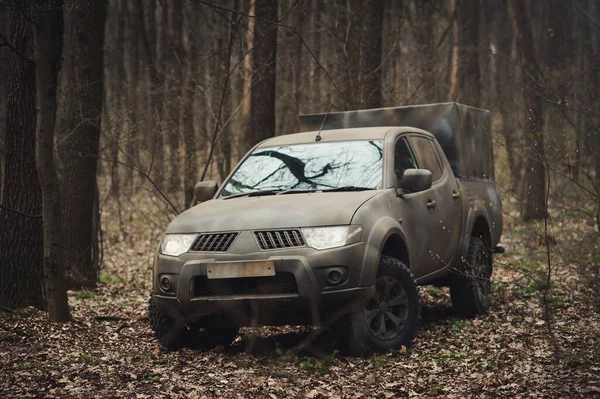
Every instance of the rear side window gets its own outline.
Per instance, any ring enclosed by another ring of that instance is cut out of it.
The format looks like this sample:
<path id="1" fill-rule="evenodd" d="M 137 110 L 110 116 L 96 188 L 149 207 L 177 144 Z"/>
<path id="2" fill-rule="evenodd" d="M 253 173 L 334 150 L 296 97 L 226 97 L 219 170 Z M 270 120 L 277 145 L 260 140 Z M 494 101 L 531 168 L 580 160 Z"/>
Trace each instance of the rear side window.
<path id="1" fill-rule="evenodd" d="M 438 158 L 434 152 L 433 143 L 428 139 L 420 137 L 414 137 L 410 138 L 414 145 L 419 158 L 421 164 L 421 168 L 429 170 L 432 172 L 432 179 L 434 182 L 440 179 L 443 175 L 443 171 L 440 165 Z"/>

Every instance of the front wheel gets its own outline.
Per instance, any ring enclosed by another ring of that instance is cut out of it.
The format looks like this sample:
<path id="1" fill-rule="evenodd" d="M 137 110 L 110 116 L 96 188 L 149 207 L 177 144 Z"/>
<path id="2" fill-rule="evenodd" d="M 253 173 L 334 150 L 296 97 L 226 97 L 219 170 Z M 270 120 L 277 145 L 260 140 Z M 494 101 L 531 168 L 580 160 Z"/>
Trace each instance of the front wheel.
<path id="1" fill-rule="evenodd" d="M 419 290 L 414 277 L 408 268 L 398 259 L 387 256 L 382 256 L 379 265 L 374 295 L 361 306 L 354 310 L 350 317 L 350 328 L 348 340 L 349 347 L 352 352 L 359 355 L 363 355 L 373 352 L 382 352 L 392 349 L 398 349 L 402 346 L 409 346 L 416 332 L 421 312 L 419 297 Z"/>
<path id="2" fill-rule="evenodd" d="M 239 328 L 232 325 L 228 325 L 205 327 L 200 327 L 192 325 L 190 332 L 191 332 L 190 343 L 194 349 L 209 350 L 219 346 L 227 347 L 235 340 L 239 332 Z"/>
<path id="3" fill-rule="evenodd" d="M 149 308 L 149 318 L 151 326 L 161 346 L 168 350 L 176 350 L 188 345 L 190 337 L 190 335 L 188 330 L 183 322 L 172 318 L 167 315 L 155 304 L 153 299 L 150 299 Z"/>

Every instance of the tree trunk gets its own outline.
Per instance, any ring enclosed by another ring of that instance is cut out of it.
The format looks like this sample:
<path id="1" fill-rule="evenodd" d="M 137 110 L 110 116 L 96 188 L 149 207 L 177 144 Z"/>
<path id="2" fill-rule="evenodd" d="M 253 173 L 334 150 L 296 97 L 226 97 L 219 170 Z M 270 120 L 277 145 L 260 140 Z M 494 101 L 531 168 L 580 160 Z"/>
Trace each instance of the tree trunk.
<path id="1" fill-rule="evenodd" d="M 37 21 L 34 31 L 34 51 L 35 55 L 37 92 L 36 99 L 37 118 L 36 135 L 36 164 L 41 186 L 44 260 L 43 258 L 45 294 L 48 306 L 48 316 L 51 321 L 69 321 L 71 318 L 68 305 L 64 275 L 63 242 L 61 224 L 61 208 L 59 183 L 56 171 L 54 156 L 54 137 L 57 103 L 57 77 L 60 66 L 62 51 L 63 16 L 61 0 L 36 0 L 34 11 Z"/>
<path id="2" fill-rule="evenodd" d="M 459 101 L 462 103 L 473 106 L 479 106 L 481 89 L 479 62 L 479 0 L 451 0 L 451 10 L 454 19 L 453 32 L 452 68 L 451 71 L 451 84 L 449 96 L 449 101 Z"/>
<path id="3" fill-rule="evenodd" d="M 600 51 L 600 34 L 597 33 L 594 37 L 592 44 L 593 53 L 589 54 L 590 67 L 591 73 L 589 79 L 590 86 L 589 89 L 590 96 L 589 103 L 590 106 L 595 105 L 597 110 L 600 99 L 600 61 L 597 56 Z M 589 122 L 592 127 L 592 139 L 595 145 L 595 151 L 592 151 L 594 161 L 596 188 L 596 198 L 598 206 L 596 220 L 598 232 L 600 233 L 600 156 L 597 154 L 600 154 L 600 118 L 594 115 Z M 596 21 L 600 21 L 600 0 L 595 0 L 589 6 L 592 17 Z M 595 29 L 592 25 L 589 30 Z"/>
<path id="4" fill-rule="evenodd" d="M 155 0 L 144 1 L 138 33 L 141 37 L 141 42 L 143 50 L 142 57 L 146 62 L 149 75 L 149 100 L 150 106 L 148 123 L 147 127 L 149 132 L 150 159 L 149 166 L 151 175 L 159 188 L 165 187 L 164 175 L 164 145 L 165 147 L 163 104 L 164 99 L 162 89 L 165 80 L 164 67 L 164 43 L 165 39 L 164 30 L 161 25 L 164 8 L 164 3 L 155 3 Z M 155 7 L 160 7 L 157 13 Z"/>
<path id="5" fill-rule="evenodd" d="M 127 166 L 125 172 L 125 185 L 127 195 L 131 195 L 135 193 L 136 184 L 135 179 L 134 167 L 138 168 L 141 167 L 140 156 L 140 142 L 138 132 L 140 130 L 138 110 L 138 88 L 141 77 L 140 56 L 140 46 L 136 31 L 139 27 L 139 22 L 141 11 L 141 3 L 137 1 L 129 2 L 125 5 L 126 13 L 125 18 L 127 22 L 125 28 L 125 44 L 123 48 L 123 58 L 126 63 L 126 87 L 124 91 L 125 99 L 127 106 L 125 110 L 127 122 L 127 133 L 125 153 L 125 162 Z"/>
<path id="6" fill-rule="evenodd" d="M 10 27 L 12 25 L 10 21 L 11 17 L 11 13 L 8 8 L 8 4 L 0 2 L 0 34 L 7 38 L 11 38 Z M 5 126 L 6 124 L 8 91 L 8 79 L 0 79 L 0 126 Z M 3 171 L 3 166 L 6 158 L 5 131 L 0 128 L 0 204 L 2 200 L 2 191 L 4 174 Z M 14 55 L 11 49 L 5 46 L 0 47 L 0 59 L 5 60 Z M 0 76 L 9 76 L 9 62 L 0 62 Z"/>
<path id="7" fill-rule="evenodd" d="M 502 1 L 492 10 L 493 22 L 489 31 L 491 37 L 490 41 L 495 45 L 494 64 L 496 83 L 496 100 L 497 108 L 502 117 L 502 134 L 504 138 L 510 177 L 510 189 L 516 193 L 521 184 L 521 177 L 522 169 L 520 159 L 518 155 L 519 146 L 517 140 L 517 132 L 519 116 L 519 110 L 514 95 L 516 89 L 514 65 L 517 61 L 513 56 L 513 48 L 514 36 L 511 32 L 504 30 L 504 26 L 511 23 L 508 14 L 506 1 Z"/>
<path id="8" fill-rule="evenodd" d="M 183 23 L 182 5 L 180 1 L 177 1 L 168 8 L 168 25 L 169 33 L 166 48 L 166 62 L 170 65 L 165 94 L 165 98 L 169 99 L 167 108 L 168 116 L 168 139 L 170 151 L 170 156 L 169 160 L 170 168 L 169 192 L 175 194 L 179 194 L 181 186 L 181 172 L 179 152 L 180 148 L 180 117 L 182 106 L 180 94 L 183 77 L 183 67 L 180 63 L 183 57 L 182 34 Z"/>
<path id="9" fill-rule="evenodd" d="M 435 87 L 436 78 L 434 69 L 436 61 L 436 48 L 434 26 L 435 19 L 431 17 L 435 12 L 435 4 L 430 1 L 414 1 L 415 12 L 413 17 L 415 21 L 413 23 L 416 29 L 414 33 L 416 50 L 419 55 L 416 60 L 420 77 L 420 86 L 418 99 L 422 99 L 423 102 L 438 102 Z M 414 60 L 410 60 L 408 65 L 413 64 Z M 414 97 L 413 92 L 407 94 Z"/>
<path id="10" fill-rule="evenodd" d="M 256 16 L 254 36 L 254 49 L 252 61 L 251 100 L 251 110 L 248 143 L 248 149 L 259 142 L 275 135 L 276 64 L 277 44 L 277 25 L 273 24 L 278 21 L 278 8 L 276 0 L 255 0 L 255 12 Z"/>
<path id="11" fill-rule="evenodd" d="M 185 209 L 189 208 L 192 202 L 194 193 L 193 190 L 198 178 L 198 137 L 194 128 L 195 123 L 194 118 L 194 94 L 197 83 L 198 65 L 198 48 L 197 43 L 201 42 L 191 33 L 195 31 L 193 27 L 198 27 L 198 12 L 187 12 L 185 15 L 187 37 L 184 38 L 186 56 L 183 62 L 183 66 L 186 70 L 184 82 L 181 88 L 182 106 L 182 127 L 183 141 L 185 153 L 184 160 L 184 201 Z"/>
<path id="12" fill-rule="evenodd" d="M 350 74 L 350 85 L 351 89 L 347 96 L 351 101 L 351 106 L 355 109 L 374 108 L 381 107 L 382 96 L 381 91 L 382 33 L 383 25 L 384 5 L 382 1 L 359 0 L 348 2 L 350 25 L 348 31 L 348 41 L 347 45 L 348 55 L 348 67 Z"/>
<path id="13" fill-rule="evenodd" d="M 103 52 L 106 0 L 65 0 L 65 29 L 64 58 L 71 61 L 66 63 L 61 77 L 68 80 L 68 90 L 65 94 L 61 127 L 63 140 L 58 150 L 62 160 L 64 172 L 61 186 L 62 198 L 65 275 L 68 286 L 75 289 L 95 287 L 99 276 L 99 265 L 93 262 L 97 233 L 94 229 L 94 202 L 97 183 L 96 174 L 97 170 L 103 95 Z"/>
<path id="14" fill-rule="evenodd" d="M 526 193 L 526 198 L 520 217 L 525 221 L 536 219 L 542 219 L 547 216 L 546 191 L 546 171 L 544 145 L 544 100 L 540 92 L 539 84 L 544 80 L 535 55 L 535 49 L 524 2 L 520 0 L 508 0 L 509 13 L 511 17 L 515 34 L 518 55 L 521 66 L 526 73 L 521 83 L 523 92 L 524 106 L 526 115 L 525 136 L 525 147 L 526 169 L 525 173 Z"/>
<path id="15" fill-rule="evenodd" d="M 322 49 L 322 36 L 325 35 L 321 33 L 322 23 L 323 7 L 320 1 L 316 0 L 311 0 L 311 29 L 310 34 L 312 38 L 311 43 L 311 50 L 320 60 Z M 310 106 L 310 112 L 322 112 L 323 107 L 328 106 L 323 104 L 322 93 L 322 78 L 324 75 L 324 71 L 318 70 L 318 66 L 315 60 L 311 58 L 311 72 L 314 73 L 311 82 L 310 98 L 314 104 Z M 295 41 L 299 40 L 296 36 Z"/>
<path id="16" fill-rule="evenodd" d="M 3 183 L 2 205 L 27 215 L 40 215 L 42 210 L 40 187 L 35 163 L 36 123 L 35 99 L 36 93 L 36 81 L 33 45 L 33 25 L 29 22 L 31 5 L 27 4 L 20 10 L 12 9 L 10 15 L 10 40 L 19 52 L 32 60 L 27 61 L 20 58 L 15 54 L 10 54 L 11 58 L 8 71 L 8 84 L 6 130 L 6 169 Z M 46 303 L 43 296 L 43 258 L 42 221 L 41 217 L 26 216 L 7 209 L 0 209 L 0 278 L 0 307 L 15 308 L 31 305 L 41 307 Z"/>
<path id="17" fill-rule="evenodd" d="M 231 170 L 232 149 L 232 145 L 234 125 L 233 121 L 234 119 L 233 113 L 236 105 L 235 101 L 236 93 L 236 84 L 235 71 L 233 71 L 229 77 L 229 97 L 223 104 L 223 109 L 220 126 L 222 126 L 218 141 L 219 150 L 217 156 L 217 161 L 219 176 L 222 182 Z M 220 62 L 223 67 L 223 73 L 225 78 L 231 72 L 226 69 L 228 63 L 236 66 L 239 62 L 239 54 L 236 48 L 237 39 L 230 41 L 233 48 L 226 52 Z M 239 17 L 236 13 L 230 13 L 228 28 L 223 30 L 227 33 L 223 36 L 229 39 L 232 34 L 237 37 L 239 29 L 236 25 Z M 243 11 L 239 0 L 235 0 L 231 5 L 233 10 Z M 224 83 L 224 79 L 219 85 L 220 89 Z M 225 57 L 229 57 L 228 61 Z"/>
<path id="18" fill-rule="evenodd" d="M 250 140 L 250 130 L 249 125 L 251 113 L 251 96 L 254 56 L 254 52 L 255 20 L 255 4 L 256 0 L 250 0 L 250 6 L 247 12 L 249 16 L 247 19 L 248 23 L 246 37 L 246 47 L 245 56 L 243 60 L 244 74 L 243 96 L 242 117 L 243 123 L 249 128 L 245 133 L 245 137 L 240 140 L 238 146 L 239 157 L 241 157 L 251 148 L 252 144 Z"/>
<path id="19" fill-rule="evenodd" d="M 112 21 L 111 27 L 105 29 L 104 43 L 111 42 L 111 51 L 105 55 L 118 61 L 112 63 L 111 73 L 109 71 L 110 84 L 105 80 L 105 97 L 103 107 L 103 112 L 109 125 L 103 124 L 103 130 L 108 136 L 108 142 L 110 157 L 109 161 L 111 182 L 110 189 L 110 195 L 119 202 L 121 190 L 120 163 L 119 165 L 120 142 L 126 122 L 125 118 L 127 105 L 125 101 L 126 85 L 125 57 L 122 56 L 125 50 L 126 4 L 119 0 L 111 0 L 109 8 Z M 119 215 L 121 210 L 119 205 Z"/>

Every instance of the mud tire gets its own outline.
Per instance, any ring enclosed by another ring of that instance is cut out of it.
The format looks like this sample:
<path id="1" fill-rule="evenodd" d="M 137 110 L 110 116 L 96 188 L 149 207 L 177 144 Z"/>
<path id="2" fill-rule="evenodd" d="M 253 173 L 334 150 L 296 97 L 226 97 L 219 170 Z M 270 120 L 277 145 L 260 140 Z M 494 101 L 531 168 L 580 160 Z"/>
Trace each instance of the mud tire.
<path id="1" fill-rule="evenodd" d="M 478 237 L 473 237 L 470 241 L 467 255 L 463 262 L 463 267 L 459 270 L 455 270 L 451 278 L 450 287 L 451 300 L 455 313 L 464 317 L 470 318 L 488 313 L 491 301 L 491 287 L 490 280 L 492 273 L 492 251 L 482 238 Z"/>
<path id="2" fill-rule="evenodd" d="M 346 325 L 347 329 L 347 348 L 352 355 L 365 356 L 375 352 L 383 352 L 410 346 L 416 332 L 420 319 L 421 311 L 419 289 L 414 276 L 406 265 L 398 259 L 387 256 L 382 256 L 379 265 L 376 283 L 376 293 L 374 297 L 355 309 L 350 315 Z M 399 331 L 394 331 L 384 338 L 376 336 L 372 326 L 382 323 L 380 317 L 384 318 L 384 325 L 394 328 L 393 319 L 385 317 L 391 313 L 378 313 L 374 318 L 369 318 L 370 313 L 376 311 L 382 312 L 381 304 L 387 300 L 389 305 L 384 305 L 386 310 L 397 312 L 405 317 L 403 325 Z M 393 284 L 387 297 L 383 297 L 387 283 Z M 390 304 L 402 297 L 403 304 L 395 307 Z M 389 300 L 389 295 L 396 290 L 397 297 Z M 396 283 L 400 283 L 400 289 Z M 376 310 L 376 304 L 380 304 Z"/>
<path id="3" fill-rule="evenodd" d="M 190 335 L 189 331 L 183 322 L 172 318 L 163 313 L 158 306 L 154 303 L 153 299 L 150 299 L 149 308 L 149 317 L 150 323 L 155 335 L 161 346 L 168 350 L 175 350 L 180 349 L 188 345 L 190 340 Z"/>

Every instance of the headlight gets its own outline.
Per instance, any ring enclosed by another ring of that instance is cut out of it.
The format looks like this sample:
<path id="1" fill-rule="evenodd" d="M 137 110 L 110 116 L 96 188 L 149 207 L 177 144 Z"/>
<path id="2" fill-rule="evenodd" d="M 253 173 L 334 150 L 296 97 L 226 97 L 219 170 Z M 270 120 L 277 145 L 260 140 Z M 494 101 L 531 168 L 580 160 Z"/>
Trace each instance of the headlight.
<path id="1" fill-rule="evenodd" d="M 163 240 L 160 246 L 159 250 L 161 254 L 172 256 L 178 256 L 188 251 L 191 246 L 198 235 L 199 234 L 167 234 Z"/>
<path id="2" fill-rule="evenodd" d="M 333 248 L 351 244 L 361 240 L 362 226 L 332 226 L 330 227 L 301 228 L 301 230 L 308 246 L 319 250 Z"/>

